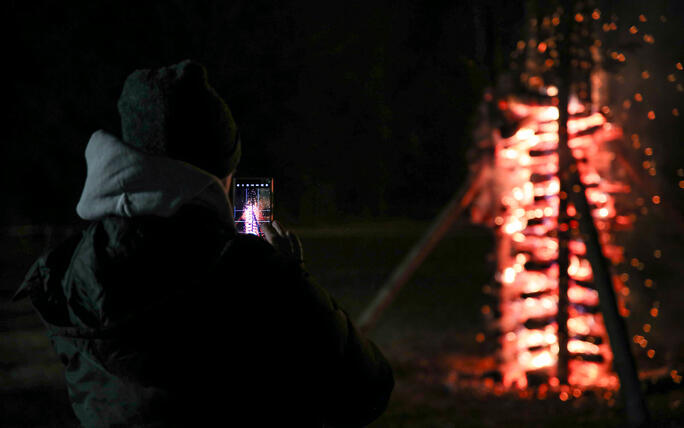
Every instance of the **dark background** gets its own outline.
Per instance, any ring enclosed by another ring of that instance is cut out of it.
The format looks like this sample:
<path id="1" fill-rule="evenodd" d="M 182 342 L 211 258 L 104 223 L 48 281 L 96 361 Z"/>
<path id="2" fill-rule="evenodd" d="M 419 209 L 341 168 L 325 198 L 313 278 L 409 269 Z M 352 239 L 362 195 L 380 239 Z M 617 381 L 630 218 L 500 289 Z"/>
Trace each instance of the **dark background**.
<path id="1" fill-rule="evenodd" d="M 192 57 L 206 65 L 210 82 L 226 100 L 238 122 L 244 142 L 244 155 L 237 174 L 275 176 L 277 217 L 291 223 L 372 216 L 430 218 L 458 188 L 465 175 L 465 152 L 469 146 L 475 111 L 484 87 L 492 82 L 522 32 L 523 1 L 414 1 L 276 2 L 264 1 L 200 2 L 178 1 L 127 1 L 14 1 L 10 3 L 8 57 L 13 59 L 5 95 L 9 111 L 2 149 L 2 224 L 69 223 L 77 220 L 74 210 L 85 176 L 84 148 L 92 132 L 101 128 L 117 134 L 121 133 L 116 105 L 125 77 L 135 69 L 161 67 Z"/>
<path id="2" fill-rule="evenodd" d="M 559 1 L 526 0 L 283 2 L 253 1 L 12 1 L 4 3 L 4 105 L 0 177 L 0 226 L 40 225 L 36 228 L 6 228 L 0 246 L 0 416 L 7 426 L 73 426 L 61 367 L 29 302 L 8 301 L 34 258 L 71 228 L 50 228 L 77 222 L 75 208 L 85 177 L 84 149 L 91 134 L 99 128 L 120 134 L 116 104 L 125 79 L 134 69 L 161 67 L 192 57 L 206 65 L 210 82 L 226 100 L 238 123 L 244 143 L 239 176 L 273 176 L 276 181 L 276 216 L 301 234 L 311 271 L 356 319 L 433 218 L 465 180 L 482 91 L 500 81 L 515 62 L 511 55 L 518 41 L 531 38 L 525 17 L 551 13 Z M 641 370 L 683 368 L 684 344 L 681 339 L 682 213 L 683 199 L 682 91 L 684 73 L 674 65 L 683 59 L 684 2 L 671 0 L 632 1 L 596 0 L 603 13 L 596 25 L 616 21 L 620 31 L 602 34 L 605 50 L 625 52 L 627 63 L 610 65 L 611 119 L 623 127 L 627 137 L 638 132 L 643 145 L 637 151 L 625 137 L 629 159 L 647 183 L 629 196 L 644 199 L 649 214 L 640 214 L 634 229 L 622 234 L 626 260 L 616 271 L 630 274 L 632 315 L 627 321 L 633 335 L 647 322 L 655 326 L 649 340 L 658 353 L 652 360 L 635 343 L 633 349 Z M 569 404 L 554 398 L 540 400 L 461 389 L 444 380 L 493 359 L 493 349 L 474 341 L 482 327 L 480 308 L 490 302 L 481 289 L 491 278 L 492 231 L 469 225 L 463 219 L 437 247 L 387 311 L 372 334 L 395 368 L 397 384 L 389 409 L 374 427 L 526 426 L 623 426 L 623 411 L 615 400 L 599 401 L 589 394 Z M 648 394 L 651 412 L 663 421 L 682 420 L 684 389 Z M 657 163 L 658 175 L 650 178 L 640 164 L 646 160 Z M 658 320 L 648 314 L 654 301 L 662 303 Z M 654 46 L 639 41 L 644 32 L 656 36 Z M 660 208 L 648 203 L 656 191 L 663 197 Z M 625 29 L 637 24 L 641 31 L 633 38 Z M 645 279 L 653 279 L 658 287 L 644 288 Z M 642 104 L 634 101 L 636 91 L 645 95 Z M 646 112 L 656 110 L 656 120 L 648 121 Z M 325 230 L 320 224 L 344 223 Z M 646 146 L 654 149 L 652 157 L 644 154 Z M 648 68 L 651 79 L 639 77 Z M 649 21 L 637 20 L 643 12 Z"/>

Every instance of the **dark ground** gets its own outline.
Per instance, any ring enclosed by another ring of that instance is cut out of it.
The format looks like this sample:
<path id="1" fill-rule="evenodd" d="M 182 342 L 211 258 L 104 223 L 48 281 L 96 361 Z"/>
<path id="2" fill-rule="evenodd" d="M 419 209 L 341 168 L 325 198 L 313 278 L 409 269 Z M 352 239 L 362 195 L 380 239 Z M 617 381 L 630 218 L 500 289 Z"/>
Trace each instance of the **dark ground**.
<path id="1" fill-rule="evenodd" d="M 558 426 L 617 427 L 623 424 L 620 400 L 600 398 L 591 391 L 564 403 L 552 392 L 543 400 L 536 398 L 534 393 L 527 397 L 483 387 L 481 380 L 468 383 L 467 379 L 493 366 L 491 343 L 478 344 L 474 338 L 484 327 L 479 308 L 488 300 L 481 288 L 491 279 L 486 260 L 492 241 L 487 230 L 459 224 L 441 243 L 401 293 L 370 335 L 382 348 L 395 368 L 396 385 L 388 410 L 371 427 L 439 427 Z M 8 300 L 24 272 L 44 243 L 44 237 L 3 237 L 1 252 L 2 268 L 0 306 L 0 423 L 3 427 L 54 427 L 73 426 L 74 419 L 68 404 L 60 364 L 50 347 L 39 320 L 26 301 L 10 305 Z M 357 317 L 393 268 L 428 226 L 424 223 L 399 221 L 323 228 L 299 228 L 309 269 L 353 316 Z M 647 400 L 657 426 L 673 427 L 684 426 L 684 391 L 679 384 L 649 394 Z M 681 375 L 681 340 L 677 332 L 679 325 L 668 325 L 682 316 L 667 317 L 663 307 L 663 317 L 658 325 L 660 331 L 675 336 L 657 352 L 669 353 L 670 359 L 663 364 L 679 364 Z M 643 356 L 637 355 L 641 368 L 648 368 Z M 682 296 L 679 290 L 673 297 Z"/>

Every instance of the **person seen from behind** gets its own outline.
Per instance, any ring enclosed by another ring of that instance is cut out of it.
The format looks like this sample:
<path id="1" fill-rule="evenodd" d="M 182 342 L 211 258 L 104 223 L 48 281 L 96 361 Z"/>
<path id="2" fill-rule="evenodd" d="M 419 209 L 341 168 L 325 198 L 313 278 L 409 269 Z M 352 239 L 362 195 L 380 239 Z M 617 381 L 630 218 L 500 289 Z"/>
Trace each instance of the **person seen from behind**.
<path id="1" fill-rule="evenodd" d="M 86 147 L 87 176 L 76 213 L 89 223 L 85 229 L 41 256 L 31 268 L 14 298 L 30 297 L 65 368 L 65 378 L 73 411 L 83 427 L 211 427 L 361 427 L 378 418 L 385 410 L 394 385 L 392 369 L 376 345 L 360 334 L 344 310 L 304 269 L 300 240 L 277 222 L 265 227 L 265 239 L 236 233 L 229 190 L 241 153 L 241 140 L 229 108 L 208 83 L 204 66 L 188 60 L 164 68 L 137 70 L 126 79 L 118 104 L 121 121 L 121 138 L 101 130 L 94 133 Z"/>

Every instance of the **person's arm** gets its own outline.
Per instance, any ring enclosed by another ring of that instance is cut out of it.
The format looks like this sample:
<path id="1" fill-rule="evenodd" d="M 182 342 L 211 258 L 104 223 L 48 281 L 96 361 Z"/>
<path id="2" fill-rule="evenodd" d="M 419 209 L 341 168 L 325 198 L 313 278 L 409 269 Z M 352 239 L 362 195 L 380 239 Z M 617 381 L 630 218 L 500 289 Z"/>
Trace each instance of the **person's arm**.
<path id="1" fill-rule="evenodd" d="M 387 360 L 377 346 L 361 334 L 344 310 L 337 306 L 333 298 L 331 299 L 338 322 L 345 324 L 346 339 L 343 350 L 341 369 L 338 378 L 338 383 L 333 388 L 331 394 L 332 398 L 324 412 L 325 423 L 334 427 L 353 427 L 367 425 L 380 416 L 386 409 L 394 384 L 393 372 Z"/>
<path id="2" fill-rule="evenodd" d="M 321 412 L 326 426 L 337 427 L 357 427 L 366 425 L 379 417 L 386 409 L 394 384 L 393 372 L 387 360 L 377 346 L 360 333 L 348 315 L 337 303 L 324 288 L 315 282 L 303 268 L 303 252 L 298 238 L 275 222 L 273 228 L 267 225 L 264 229 L 267 241 L 283 254 L 299 262 L 299 295 L 302 306 L 315 307 L 311 312 L 310 319 L 317 334 L 324 334 L 330 349 L 336 349 L 335 356 L 330 360 L 334 362 L 325 376 L 329 381 L 321 392 L 327 396 L 322 401 L 323 408 Z"/>

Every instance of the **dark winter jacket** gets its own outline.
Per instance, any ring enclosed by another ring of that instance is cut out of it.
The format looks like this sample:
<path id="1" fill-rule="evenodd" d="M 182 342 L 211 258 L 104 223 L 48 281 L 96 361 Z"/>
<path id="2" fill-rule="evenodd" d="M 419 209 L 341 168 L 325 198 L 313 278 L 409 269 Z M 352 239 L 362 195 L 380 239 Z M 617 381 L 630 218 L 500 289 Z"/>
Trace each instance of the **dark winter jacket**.
<path id="1" fill-rule="evenodd" d="M 108 215 L 90 223 L 88 228 L 37 260 L 31 268 L 17 296 L 29 295 L 46 325 L 54 347 L 65 366 L 66 379 L 74 413 L 85 427 L 136 426 L 154 427 L 177 426 L 364 426 L 379 416 L 386 407 L 394 383 L 391 368 L 377 347 L 359 334 L 347 315 L 322 287 L 316 284 L 299 263 L 281 254 L 260 238 L 235 234 L 234 225 L 203 204 L 182 204 L 170 216 L 148 215 Z"/>

